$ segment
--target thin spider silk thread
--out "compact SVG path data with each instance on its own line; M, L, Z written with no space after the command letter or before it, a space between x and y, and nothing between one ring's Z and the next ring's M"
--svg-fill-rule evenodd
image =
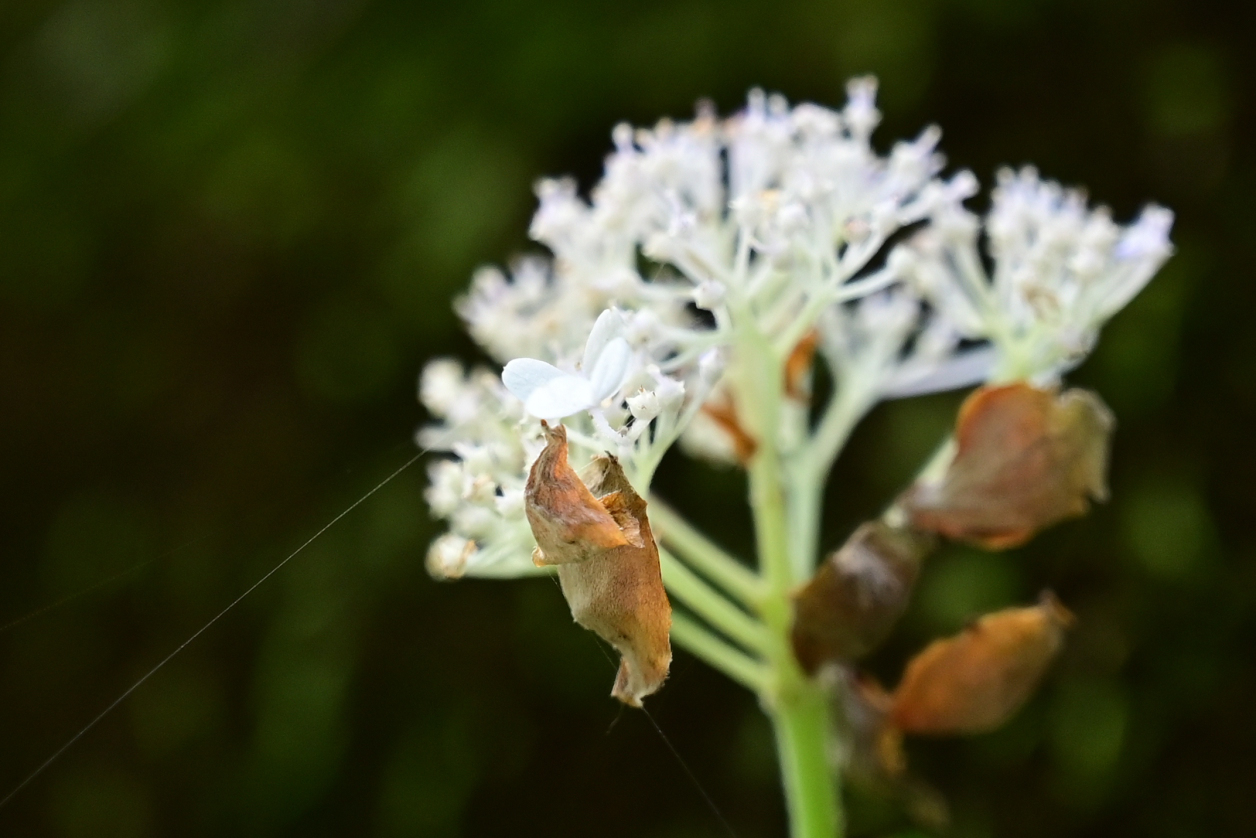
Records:
M87 586L34 609L0 626L0 635L44 614L76 600L112 583L182 551L193 545L208 539L211 535L202 535L183 544L100 579Z
M23 789L41 775L78 741L121 704L144 683L248 596L339 521L414 464L431 449L425 449L415 455L332 519L220 611L129 687L84 726L0 800L1 810Z
M339 521L410 467L430 450L426 449L419 452L328 522L292 552L285 557L125 690L28 775L0 800L0 809L4 808L27 786L39 777L80 740L169 662ZM100 580L85 588L61 598L0 626L1 633L75 600L207 538L204 536ZM689 765L649 711L642 706L642 711L706 804L731 837L736 838L737 834ZM612 668L617 669L617 665L596 637L590 637ZM556 585L561 588L556 577L551 577Z
M650 712L642 705L640 709L649 721L665 745L675 758L686 775L716 818L732 838L737 838L737 833L701 782ZM619 666L609 654L598 636L590 634L590 638L616 673ZM624 708L622 704L619 712L607 731L608 735L623 715ZM561 586L556 576L550 577L561 592Z

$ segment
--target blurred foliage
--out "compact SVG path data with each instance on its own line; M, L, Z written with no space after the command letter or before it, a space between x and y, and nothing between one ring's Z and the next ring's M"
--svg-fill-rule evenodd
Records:
M750 85L838 105L847 75L874 70L883 78L884 142L939 121L951 160L990 181L997 165L1035 161L1047 175L1087 186L1123 219L1152 197L1178 210L1177 254L1161 277L1114 324L1075 381L1099 389L1119 415L1111 503L1007 556L954 548L931 559L904 627L872 666L891 682L909 653L981 611L1027 600L1050 585L1080 617L1066 653L1039 697L1003 731L969 740L914 743L912 763L952 800L955 837L1256 835L1252 644L1256 639L1255 447L1256 375L1253 100L1255 12L1248 3L913 0L588 3L560 0L432 5L391 0L33 0L0 4L0 457L4 480L0 606L0 633L0 794L13 787L115 697L317 529L411 455L416 370L433 353L475 355L448 306L475 266L523 250L534 177L573 171L587 187L596 177L615 121L688 115L699 96L734 110ZM424 575L421 558L434 528L424 515L422 468L412 468L338 524L199 638L0 811L0 833L31 836L259 835L700 836L724 833L645 715L621 711L606 697L613 670L548 581L438 585ZM784 835L770 735L751 698L683 653L650 711L739 835ZM956 396L881 407L857 434L831 485L826 541L834 545L897 490L952 421ZM738 478L669 460L658 485L739 552L749 545ZM916 836L893 803L851 793L854 834Z

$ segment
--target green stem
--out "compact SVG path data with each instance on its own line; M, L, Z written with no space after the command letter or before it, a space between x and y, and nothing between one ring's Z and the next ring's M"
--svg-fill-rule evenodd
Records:
M684 561L747 606L756 607L763 594L763 585L759 577L736 558L726 552L696 529L672 508L654 497L650 505L650 521L660 540L669 546Z
M781 470L774 451L766 450L759 453L750 467L751 496L759 542L759 551L769 589L761 609L771 641L767 654L775 675L774 691L762 697L775 729L792 838L840 838L844 828L841 820L839 780L827 754L831 734L826 701L822 691L801 671L795 659L790 641L793 614L791 595L795 580L790 558L787 516Z
M927 484L941 479L955 456L956 442L953 435L947 435L913 480L912 484ZM890 526L902 526L908 523L908 514L897 499L882 513L882 520Z
M744 329L739 350L744 363L737 403L750 406L753 430L761 444L747 468L760 568L767 589L760 609L770 642L765 653L775 675L771 690L760 695L774 725L792 838L839 838L843 834L838 777L827 755L831 735L825 694L800 669L794 657L790 638L793 616L791 595L795 586L811 574L791 562L790 508L798 499L787 494L778 442L782 427L784 357L773 351L771 343L753 324L753 319L743 317Z
M763 652L769 644L769 639L764 626L745 612L736 607L666 550L660 550L660 563L664 584L670 594L725 635L752 651Z
M767 688L771 674L765 665L735 648L686 615L674 612L672 616L671 637L680 646L753 691L760 694Z
M857 423L867 410L867 400L850 388L844 388L832 397L812 435L791 460L788 467L791 552L794 571L800 578L808 578L814 571L820 551L820 528L826 481L833 464Z
M826 698L817 688L808 684L805 691L769 712L775 731L787 802L792 838L831 838L842 835L844 830L838 788L827 749L832 734Z

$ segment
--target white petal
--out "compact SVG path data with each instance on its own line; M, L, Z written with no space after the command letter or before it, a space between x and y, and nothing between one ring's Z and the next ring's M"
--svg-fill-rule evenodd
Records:
M615 337L608 342L598 356L593 368L587 371L594 403L600 402L620 389L626 376L631 355L631 348L623 337Z
M595 398L589 381L585 377L568 374L550 381L536 388L525 401L524 406L528 413L540 419L557 420L589 408L601 400Z
M592 370L596 365L599 358L611 341L623 332L625 325L623 314L616 309L612 308L603 311L596 320L587 340L583 358L582 371L587 375L592 375Z
M502 382L510 393L526 403L536 389L556 379L569 375L551 364L533 358L518 358L507 363L502 373Z

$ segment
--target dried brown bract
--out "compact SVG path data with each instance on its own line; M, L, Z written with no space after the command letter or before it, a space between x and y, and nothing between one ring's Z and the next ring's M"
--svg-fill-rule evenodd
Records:
M562 424L552 428L546 423L541 422L547 443L533 465L525 488L525 511L538 546L532 558L537 566L556 565L584 561L612 548L628 544L628 538L607 509L593 494L569 464L566 431Z
M812 674L824 661L848 661L861 657L883 641L906 608L922 559L933 546L932 536L874 521L861 525L842 547L827 558L810 581L794 595L795 610L791 638L796 658L807 672Z
M741 424L738 418L736 408L730 396L726 395L723 401L709 401L700 409L724 431L731 440L734 452L739 462L744 466L752 459L758 447L758 443Z
M811 389L810 376L820 339L818 330L813 329L806 334L791 351L785 363L785 391L788 396L801 402L809 402L811 398Z
M915 484L900 501L914 527L995 550L1023 544L1039 530L1066 518L1085 514L1091 499L1101 501L1107 499L1106 476L1109 440L1115 419L1096 394L1076 389L1059 393L1021 383L977 389L963 404L956 427L957 454L942 478L935 482Z
M525 509L538 545L534 560L539 564L557 564L561 588L577 623L594 632L617 649L622 658L612 695L630 706L641 706L641 699L657 690L667 677L671 659L670 639L671 609L662 582L658 551L646 514L646 504L629 483L618 461L608 454L595 458L586 473L587 485L568 464L565 428L544 426L547 444L531 470L525 493Z
M830 665L821 672L820 678L829 685L836 700L835 716L848 751L845 760L848 772L866 785L883 786L898 780L906 771L906 759L902 745L902 734L888 722L893 703L892 697L874 678L840 665Z
M993 730L1010 718L1026 701L1061 648L1065 629L1074 621L1072 615L1048 591L1037 606L1004 610L983 616L955 637L934 641L910 662L894 695L889 718L893 726L909 734L969 734Z

